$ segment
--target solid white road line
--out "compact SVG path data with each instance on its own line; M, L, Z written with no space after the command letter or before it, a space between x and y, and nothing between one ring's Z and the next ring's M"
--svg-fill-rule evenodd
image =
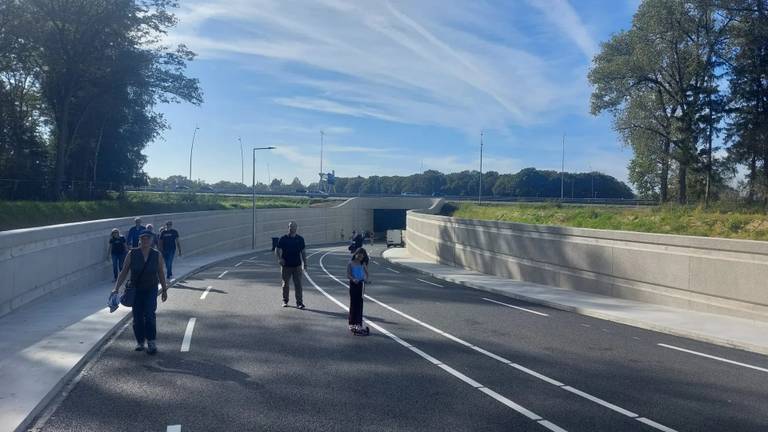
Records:
M204 300L205 299L212 288L212 286L208 286L204 292L202 294L200 298L202 300Z
M723 362L740 366L768 373L768 369L739 362L715 356L694 351L661 343L656 344L658 345L667 348L703 357Z
M443 288L445 286L428 281L418 278L415 279L417 280L424 283L429 284L434 286Z
M524 407L499 394L480 383L429 355L387 330L383 327L369 320L365 320L367 324L393 340L402 346L407 348L432 364L437 366L467 384L493 398L508 407L536 422L542 426L554 432L567 432L566 430L546 420ZM330 300L343 309L349 311L348 307L329 294L317 284L314 281L307 272L303 272L305 276L314 287Z
M180 352L188 352L190 349L191 340L194 327L196 320L193 316L189 321L186 328L181 347Z
M620 413L636 420L645 419L641 422L666 432L675 432L675 430L642 417L616 405L610 403L590 394L566 385L558 381L499 356L450 334L415 318L388 305L366 294L365 293L364 297L391 311L408 319L428 329L460 344L464 345L474 350L542 380L605 407ZM344 283L326 269L323 263L324 258L329 254L324 254L319 261L319 265L327 275L342 285L346 287Z
M243 261L241 261L237 263L234 267L236 268L243 264Z
M544 313L513 305L486 298L481 298L484 300L505 306L507 307L516 309L542 316L549 316L548 314Z
M400 272L391 268L387 267L385 267L385 269L391 271L389 272L397 273L399 274Z
M220 279L230 271L228 270L227 270L223 272L216 278L219 279Z
M377 265L379 265L379 264L376 260L372 260L370 261Z
M170 425L168 426L167 427L167 432L181 432L181 425Z

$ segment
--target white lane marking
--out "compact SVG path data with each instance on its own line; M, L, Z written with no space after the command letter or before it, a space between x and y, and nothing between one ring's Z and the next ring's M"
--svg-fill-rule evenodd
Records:
M548 314L544 313L513 305L501 302L487 298L481 298L484 300L505 306L507 307L516 309L542 316L549 316Z
M170 425L168 426L167 427L167 432L181 432L181 425Z
M494 354L490 357L507 364L544 381L610 409L634 419L641 418L630 411L592 395L564 384L547 376L512 362L509 360L485 350L437 328L421 321L382 302L364 293L364 297L395 313L400 315L426 328L458 343L466 346L485 355ZM327 270L323 263L324 258L329 254L324 254L319 261L319 265L328 276L343 286L348 286ZM643 422L666 432L676 432L675 430L649 420L649 422Z
M445 286L428 281L418 278L415 279L417 280L424 283L429 284L434 286L443 288Z
M397 273L399 274L400 272L391 268L387 267L385 267L385 269L390 271L391 272Z
M581 326L589 328L592 326L588 324L580 324Z
M234 267L236 268L243 264L243 261L241 261L237 263Z
M193 316L189 321L186 328L181 347L180 352L188 352L190 349L191 340L194 327L196 320Z
M204 300L205 299L212 288L212 286L208 286L204 292L202 294L200 298L202 300Z
M641 338L633 336L632 338L637 340L641 340L639 339Z
M601 331L608 333L609 333L609 330L605 329L601 329Z
M379 264L376 260L372 260L370 261L377 265L379 265Z
M651 420L643 417L640 417L636 419L644 424L648 425L665 432L678 432L673 429L667 427Z
M439 367L450 374L476 389L492 397L506 406L546 427L551 430L557 432L567 432L566 430L559 427L550 422L545 420L540 416L520 405L490 389L426 353L400 338L383 327L371 321L366 322L372 327L431 363ZM329 299L343 309L349 311L348 307L332 296L315 283L313 279L309 276L308 272L304 272L305 276L314 287Z
M661 343L656 344L658 345L667 348L680 351L699 356L715 360L748 368L768 373L768 369L739 362L719 357L690 350Z
M228 270L226 270L220 274L217 278L218 279L220 279L230 271Z

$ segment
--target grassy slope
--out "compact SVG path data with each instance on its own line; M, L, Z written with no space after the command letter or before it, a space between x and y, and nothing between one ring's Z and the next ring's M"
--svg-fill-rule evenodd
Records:
M226 197L213 195L130 193L125 200L116 200L54 202L0 201L0 231L21 228L90 220L147 214L170 213L209 210L222 210L251 208L251 197ZM307 207L311 200L302 198L257 197L256 208Z
M696 207L680 207L676 206L648 207L579 206L547 204L478 205L466 203L453 203L454 209L452 216L460 218L503 221L589 228L714 237L760 240L768 240L768 215L764 211L744 209L738 210L725 208L706 210Z

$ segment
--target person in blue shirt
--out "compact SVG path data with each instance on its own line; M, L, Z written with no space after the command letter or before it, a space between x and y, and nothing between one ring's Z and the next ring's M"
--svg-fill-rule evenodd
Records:
M134 220L135 226L131 227L126 237L129 248L135 248L139 246L139 236L146 228L142 224L141 218L137 217Z
M173 229L173 225L172 221L167 221L164 228L161 231L159 235L160 239L159 241L160 251L161 252L165 263L167 277L169 280L172 276L172 264L177 251L179 256L182 256L181 247L179 241L179 234L177 230Z
M111 256L113 274L113 278L112 282L115 282L122 267L127 253L129 249L127 245L127 241L124 236L120 235L120 231L116 228L111 230L111 235L108 242L108 256Z
M368 267L367 269L368 256L367 251L363 248L359 248L355 252L347 267L347 275L349 282L349 292L350 296L349 317L348 322L350 331L356 335L365 336L369 334L369 328L363 326L363 299L364 285L369 278Z

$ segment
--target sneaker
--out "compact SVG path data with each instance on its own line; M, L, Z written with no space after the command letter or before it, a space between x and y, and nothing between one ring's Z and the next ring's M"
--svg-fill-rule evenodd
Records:
M284 302L286 301L282 302L282 307L285 308L289 306L288 302Z
M305 309L305 305L302 303L298 303L297 306L298 309L303 310Z
M134 351L144 351L145 348L143 343L139 344L138 343L134 349Z
M157 349L155 341L151 340L149 341L148 342L148 348L147 352L149 355L153 355L157 353Z

